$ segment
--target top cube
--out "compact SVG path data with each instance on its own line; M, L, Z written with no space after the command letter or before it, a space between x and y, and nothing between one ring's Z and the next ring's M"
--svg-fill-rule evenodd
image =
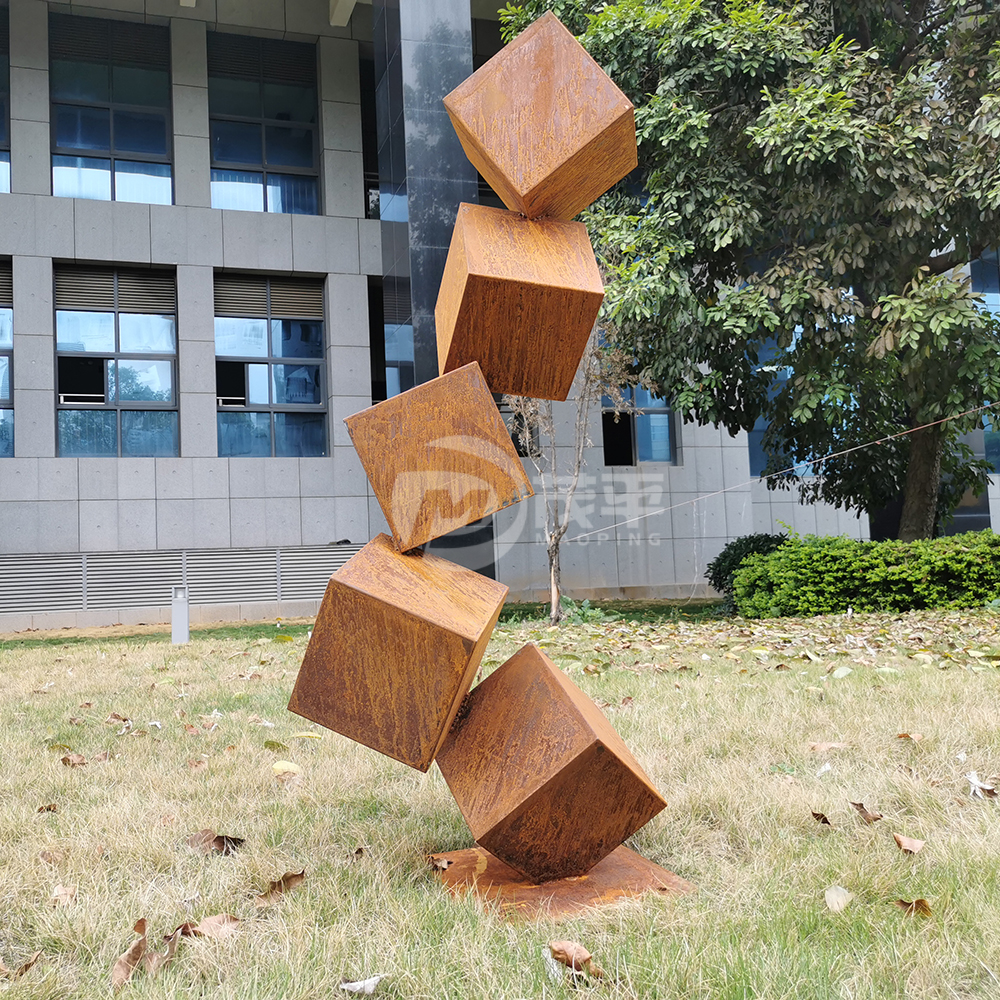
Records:
M569 221L638 165L633 105L555 16L551 12L543 15L443 100L467 156L509 209L534 219L547 216Z

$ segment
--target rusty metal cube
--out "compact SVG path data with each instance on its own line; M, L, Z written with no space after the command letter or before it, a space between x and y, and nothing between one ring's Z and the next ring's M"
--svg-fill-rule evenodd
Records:
M633 105L553 14L547 12L443 99L466 154L508 208L531 218L546 216L570 220L638 165Z
M583 224L551 219L531 221L514 212L462 203L459 209L435 311L440 371L447 372L476 360L492 392L559 400L566 400L605 293L589 237Z
M401 555L387 535L381 533L331 577L288 706L291 711L422 771L429 768L472 682L509 588L447 560L420 552Z
M529 643L472 691L437 755L438 764L477 843L506 864L537 882L584 874L659 812L666 804L602 712L536 647Z
M346 418L345 423L398 548L404 552L534 494L531 485L479 367L470 364Z

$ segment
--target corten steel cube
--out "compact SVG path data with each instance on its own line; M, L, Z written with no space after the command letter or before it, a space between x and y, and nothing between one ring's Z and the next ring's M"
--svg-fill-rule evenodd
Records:
M477 360L492 392L559 400L566 399L604 296L603 285L586 228L582 224L553 219L529 220L514 212L462 203L459 209L435 311L440 371L446 372Z
M345 423L399 549L404 552L534 494L529 481L478 365L470 364L346 418Z
M438 753L437 762L478 844L508 865L537 882L585 874L666 805L605 716L536 646L529 643L473 690Z
M388 535L380 534L331 577L288 706L291 711L425 772L434 758L473 680L509 588L446 560L423 553L399 554Z
M466 154L508 208L532 218L547 216L570 220L638 165L633 105L554 15L547 12L443 99Z

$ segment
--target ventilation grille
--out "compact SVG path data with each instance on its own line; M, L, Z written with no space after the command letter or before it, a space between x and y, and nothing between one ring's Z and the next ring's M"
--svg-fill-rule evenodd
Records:
M12 290L12 264L0 262L0 306L11 307L13 303Z
M114 271L110 269L80 268L71 268L57 267L55 271L55 304L57 309L100 309L110 311L114 311Z
M306 281L276 278L270 280L271 308L271 315L277 317L288 317L318 319L323 319L323 285L321 281Z
M186 579L190 603L196 604L234 604L251 601L274 601L278 600L277 575L277 552L273 550L200 550L187 553L186 564Z
M163 26L52 13L50 17L49 45L52 59L140 66L161 70L168 69L170 46L168 29Z
M191 605L240 604L281 600L321 600L330 576L363 547L356 545L268 549L124 552L63 555L0 555L0 614L35 614L66 611L73 612L135 608L163 608L171 605L171 588L186 582Z
M7 6L0 6L0 54L5 55L9 55L9 12Z
M115 282L116 272L112 269L99 268L57 267L55 271L55 301L57 309L108 310L115 310ZM124 312L173 314L176 310L175 278L172 271L145 269L141 270L121 270L117 272L118 286L117 308Z
M215 315L220 316L268 317L268 292L270 288L270 315L278 317L323 319L323 281L278 278L268 279L240 275L216 274L214 287Z
M175 278L172 272L160 270L143 270L131 271L123 270L118 272L118 309L123 312L174 314L176 310Z
M267 317L267 279L258 279L235 275L216 274L214 285L215 316L224 316Z
M52 555L0 556L0 613L17 613L83 610L83 558L79 555Z
M398 279L394 282L387 282L384 288L383 300L384 324L394 326L406 323L410 320L412 312L409 281Z
M171 587L181 585L183 578L182 552L177 551L91 554L86 556L86 605L88 610L140 607L165 607L171 604Z
M328 546L310 549L283 550L280 554L280 580L282 600L320 600L323 596L330 576L344 565L362 547L358 545Z
M313 44L257 38L221 32L209 32L207 38L208 75L255 80L265 78L269 81L312 87L316 86L316 50Z

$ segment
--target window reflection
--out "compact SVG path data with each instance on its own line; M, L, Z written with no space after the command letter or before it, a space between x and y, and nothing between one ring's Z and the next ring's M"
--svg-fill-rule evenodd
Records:
M0 355L0 402L9 402L11 398L10 363L10 357L6 355Z
M0 308L0 349L7 348L12 348L13 342L12 321L13 315L12 309L8 308Z
M270 414L251 412L219 412L217 425L218 447L218 455L226 456L269 457L271 453L270 426Z
M211 199L213 208L263 212L264 200L263 175L249 172L213 169L211 173Z
M10 193L10 154L6 151L0 151L0 193Z
M0 457L13 457L14 453L14 411L10 409L0 409Z
M81 157L54 155L53 160L53 192L54 196L101 200L111 200L111 185L110 160Z
M94 352L109 354L115 353L114 313L57 310L56 318L57 351Z
M268 356L267 339L267 319L255 319L224 317L215 317L215 342L217 355L232 357L264 357Z
M319 414L289 413L276 413L274 417L275 423L275 455L282 457L297 457L322 456L326 454L325 439L325 417Z
M178 415L176 411L138 411L122 410L121 415L121 456L140 457L171 457L178 455Z
M134 162L118 160L115 164L115 200L148 204L173 204L171 168L169 164Z
M109 410L59 410L57 414L57 426L59 442L59 454L63 457L103 456L112 457L117 456L117 411Z
M318 214L318 185L316 179L294 175L281 175L269 174L267 181L267 195L268 211L295 214Z
M155 315L133 313L120 313L119 318L120 351L130 353L175 353L176 347L175 316Z

